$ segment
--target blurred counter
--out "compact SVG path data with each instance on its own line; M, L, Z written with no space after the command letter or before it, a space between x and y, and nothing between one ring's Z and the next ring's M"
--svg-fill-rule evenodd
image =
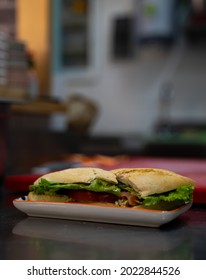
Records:
M38 99L36 100L24 100L26 101L22 104L13 104L11 107L11 109L12 113L17 114L42 114L46 115L56 113L62 113L66 112L67 109L65 105L57 101L53 101L52 99Z
M9 115L9 103L5 102L7 103L0 102L0 181L5 171L5 170L7 154L7 126Z
M2 197L0 207L1 215L0 244L1 248L0 253L0 259L18 259L22 260L31 259L93 259L97 260L106 259L132 259L136 260L157 259L167 260L176 259L182 259L186 260L195 259L206 259L206 205L193 205L191 209L175 220L159 228L151 228L90 222L30 217L27 216L13 207L12 202L12 196L8 194Z
M22 142L23 136L28 134L32 131L40 128L43 130L48 127L48 124L50 115L57 113L66 113L66 106L59 102L55 100L48 98L40 98L36 100L28 100L28 99L0 96L0 180L4 177L5 171L6 166L8 166L8 159L10 152L11 141L17 142L18 135L22 136L21 137L20 142ZM21 146L17 147L18 150L21 150ZM13 141L14 138L16 141Z
M1 91L0 93L0 181L2 180L6 167L7 156L8 152L8 125L10 117L11 108L12 104L22 102L22 99L13 97L14 98L10 98L3 96L1 96Z
M154 135L146 140L145 149L145 153L151 155L155 155L167 157L181 157L192 158L190 157L197 158L206 158L206 121L202 122L195 122L193 120L186 122L180 122L182 121L171 123L168 125L163 124L156 127Z

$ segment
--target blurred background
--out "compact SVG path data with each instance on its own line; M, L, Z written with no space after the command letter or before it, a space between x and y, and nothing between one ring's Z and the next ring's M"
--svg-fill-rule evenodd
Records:
M206 158L206 1L202 0L29 0L0 0L0 151L1 157L0 168L1 174L26 172L46 162L70 159L72 154L96 155L101 154L110 156L123 155L133 155L167 157L185 157Z

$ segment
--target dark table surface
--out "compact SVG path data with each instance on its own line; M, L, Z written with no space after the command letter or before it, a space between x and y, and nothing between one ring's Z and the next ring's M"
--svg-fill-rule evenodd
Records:
M29 217L15 208L12 203L13 196L18 198L19 194L9 193L2 192L0 204L0 249L0 259L11 260L18 260L27 259L32 260L49 259L66 259L70 260L81 259L94 259L98 260L113 259L122 260L135 259L139 260L158 259L166 260L179 259L206 259L206 205L194 204L190 210L183 214L175 220L159 228L152 228L91 222Z

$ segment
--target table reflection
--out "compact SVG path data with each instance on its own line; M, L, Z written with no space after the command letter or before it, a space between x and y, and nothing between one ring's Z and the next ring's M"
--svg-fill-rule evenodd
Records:
M17 239L24 244L22 250L16 250L12 252L12 256L16 259L26 258L35 259L193 259L193 254L191 244L190 235L186 235L184 230L185 226L184 221L178 219L167 225L160 228L150 228L108 224L88 222L72 221L44 218L29 217L21 221L14 226L7 251L9 253L13 245L15 245Z

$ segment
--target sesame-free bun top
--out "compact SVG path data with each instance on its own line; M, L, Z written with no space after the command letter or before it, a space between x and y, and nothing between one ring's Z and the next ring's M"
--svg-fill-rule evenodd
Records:
M195 184L193 180L187 177L183 176L171 171L162 169L154 168L122 168L118 169L111 170L116 176L118 181L130 186L142 196L152 195L153 194L157 194L173 190L178 188L182 186L194 186Z
M96 179L100 179L116 184L117 182L116 175L113 173L109 171L98 168L82 167L80 168L70 168L62 170L49 173L44 175L37 179L37 180L33 183L37 185L42 178L52 182L63 183L91 183L92 181Z

